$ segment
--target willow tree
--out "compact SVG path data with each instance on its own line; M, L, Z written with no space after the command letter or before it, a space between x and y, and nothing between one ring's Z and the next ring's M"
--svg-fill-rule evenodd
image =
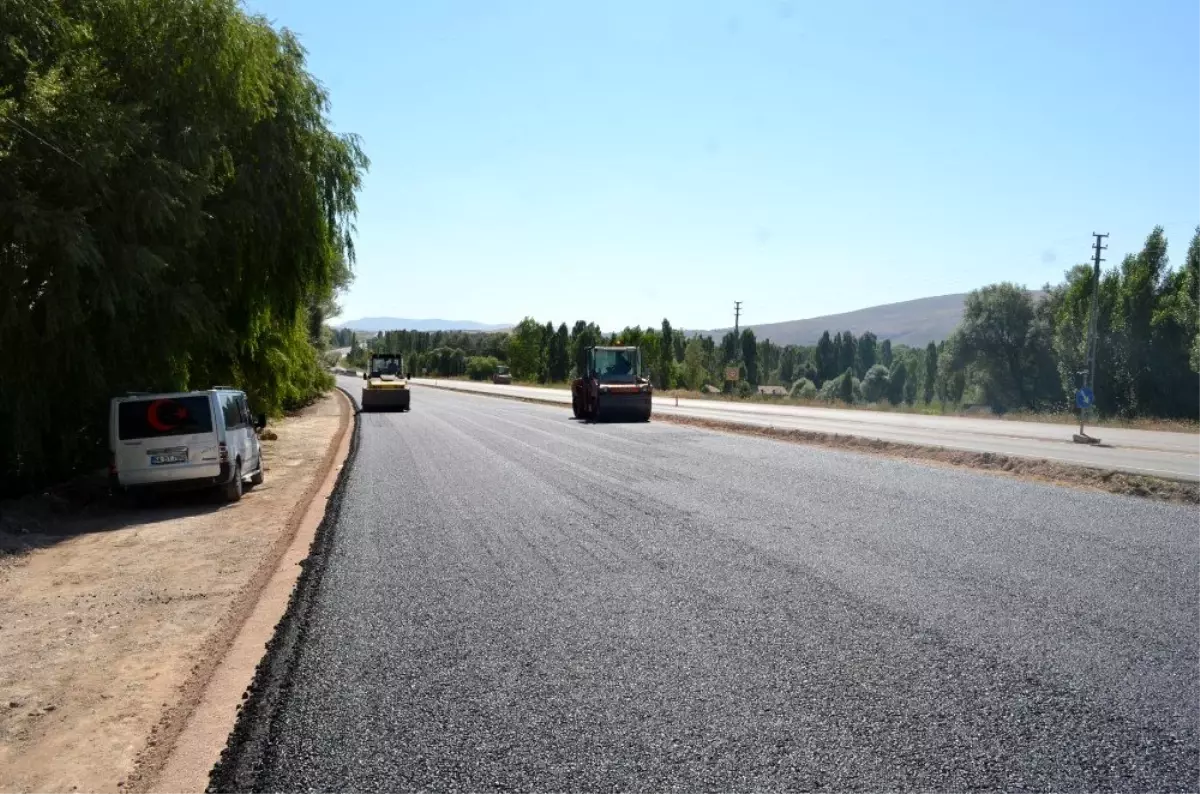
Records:
M243 11L234 0L78 0L2 0L6 34L0 42L0 351L0 478L10 493L65 474L103 458L108 396L129 389L181 389L233 382L246 387L259 410L273 411L303 402L328 384L311 341L314 319L350 277L355 196L367 161L354 137L335 134L328 125L328 97L305 68L304 52L294 37Z

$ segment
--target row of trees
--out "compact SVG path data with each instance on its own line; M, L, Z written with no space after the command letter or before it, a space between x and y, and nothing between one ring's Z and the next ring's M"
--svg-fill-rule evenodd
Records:
M1088 324L1095 280L1092 265L1080 264L1068 271L1062 283L1044 286L1040 299L1017 285L1002 282L969 294L960 325L939 348L936 375L933 379L935 397L950 404L965 402L987 404L999 410L1061 410L1070 406L1086 362ZM1099 285L1097 321L1098 341L1095 383L1096 406L1101 415L1126 417L1147 416L1196 419L1200 411L1200 229L1196 230L1180 268L1169 267L1168 242L1161 227L1153 229L1139 253L1126 255L1120 265L1102 272Z
M757 339L752 329L726 333L721 339L674 330L666 319L659 328L630 327L609 335L585 320L556 326L526 318L508 334L389 332L370 340L367 348L406 353L410 369L448 376L466 373L473 360L477 376L504 361L517 379L559 382L583 368L583 351L591 344L620 342L641 346L646 367L658 388L732 388L746 395L762 384L785 386L793 397L871 403L987 404L996 410L1060 411L1069 408L1084 363L1093 274L1090 265L1080 265L1068 271L1064 283L1045 286L1043 296L1006 282L972 292L966 300L962 322L948 339L918 348L896 345L871 333L825 332L814 346L780 345ZM1163 229L1154 229L1142 249L1102 275L1099 300L1099 351L1096 383L1097 407L1105 415L1195 418L1200 411L1200 348L1197 305L1200 286L1200 227L1192 241L1182 267L1170 269ZM738 366L740 381L731 387L723 378L726 367Z
M303 49L292 35L245 13L236 0L192 0L182 4L151 0L19 0L4 4L0 57L0 407L0 495L16 494L106 461L107 399L128 390L182 390L220 383L242 385L259 411L274 412L302 404L330 385L318 356L325 316L336 313L334 296L350 279L352 217L365 159L356 140L329 130L326 93L306 70Z

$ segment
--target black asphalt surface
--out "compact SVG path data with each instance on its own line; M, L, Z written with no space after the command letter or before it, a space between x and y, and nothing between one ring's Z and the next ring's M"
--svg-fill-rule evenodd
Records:
M1200 787L1200 516L1195 509L1052 487L973 473L657 423L594 425L573 421L563 409L417 388L408 414L362 414L359 444L327 542L311 604L293 619L303 623L276 712L260 729L266 748L254 787L274 790L653 790L936 789L1193 791Z

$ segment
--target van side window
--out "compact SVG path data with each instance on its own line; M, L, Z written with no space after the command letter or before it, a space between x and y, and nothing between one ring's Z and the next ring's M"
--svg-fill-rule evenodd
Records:
M248 427L253 425L253 420L249 410L247 399L244 394L239 394L237 398L238 403L242 418L242 424Z
M243 425L241 412L237 396L232 394L226 394L222 396L222 406L225 425L226 429L235 429Z

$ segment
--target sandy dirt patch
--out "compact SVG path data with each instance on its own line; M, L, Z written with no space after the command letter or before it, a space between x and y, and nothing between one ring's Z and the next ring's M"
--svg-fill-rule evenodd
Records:
M350 423L350 408L344 396L330 396L271 427L278 438L264 442L267 481L231 506L201 495L173 498L146 510L104 508L70 516L23 515L10 504L4 522L5 548L26 550L0 557L0 791L120 791L139 787L179 730L290 542L299 518L332 462L334 442Z

